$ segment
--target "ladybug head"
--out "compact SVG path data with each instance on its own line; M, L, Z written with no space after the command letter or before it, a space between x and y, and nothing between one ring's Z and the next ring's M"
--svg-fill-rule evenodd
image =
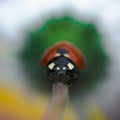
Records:
M61 42L59 43L58 43L47 49L42 58L40 62L41 66L45 67L46 65L46 73L47 79L48 79L53 82L61 82L65 83L71 80L75 80L78 76L78 70L81 70L85 68L85 62L83 54L75 47L71 44L67 42Z
M62 82L67 83L65 82L69 81L73 79L76 79L77 75L76 70L76 66L74 62L70 59L66 57L68 52L68 51L63 49L59 49L56 54L55 56L58 56L54 58L47 64L47 70L46 74L48 79L54 82Z

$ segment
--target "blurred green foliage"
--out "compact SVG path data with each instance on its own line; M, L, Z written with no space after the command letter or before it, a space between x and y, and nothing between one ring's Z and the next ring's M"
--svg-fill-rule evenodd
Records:
M28 35L26 41L26 45L22 51L20 56L26 68L26 74L29 76L30 80L29 80L35 88L39 88L40 90L49 91L51 86L50 82L46 80L42 77L41 73L43 73L43 69L40 68L39 64L40 58L41 58L44 51L50 46L62 40L68 41L72 43L80 49L83 53L85 55L87 67L83 74L79 80L75 81L71 88L72 88L73 93L77 93L81 91L85 91L89 90L97 85L97 83L101 81L103 77L106 73L106 69L108 64L108 58L104 49L102 45L101 37L96 27L93 23L89 23L81 21L75 19L70 16L64 16L60 18L56 18L52 17L48 20L43 23L42 28L38 26L35 30L31 31L28 32Z

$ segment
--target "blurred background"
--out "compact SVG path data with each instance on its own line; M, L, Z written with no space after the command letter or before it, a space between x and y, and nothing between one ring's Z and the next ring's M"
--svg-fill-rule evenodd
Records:
M80 79L72 84L69 89L70 91L70 101L68 107L65 112L65 120L120 120L120 89L119 85L120 69L119 67L120 63L119 51L120 47L119 48L120 40L119 42L120 34L120 17L119 13L120 9L120 0L88 0L68 0L64 1L60 0L44 0L43 2L38 0L1 0L0 3L0 120L27 120L35 120L42 119L44 112L52 90L52 84L48 81L43 78L43 69L39 65L40 59L44 51L50 46L62 40L65 40L70 42L79 48L83 53L86 59L87 67L82 73Z

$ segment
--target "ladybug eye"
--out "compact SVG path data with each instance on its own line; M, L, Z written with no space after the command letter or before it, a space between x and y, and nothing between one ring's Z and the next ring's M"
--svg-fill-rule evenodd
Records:
M63 66L63 70L66 70L68 68L64 67Z
M49 64L48 67L48 68L52 70L54 68L55 64L53 62Z
M56 67L56 70L60 70L60 67Z
M72 63L68 63L67 65L70 70L74 69L74 65Z

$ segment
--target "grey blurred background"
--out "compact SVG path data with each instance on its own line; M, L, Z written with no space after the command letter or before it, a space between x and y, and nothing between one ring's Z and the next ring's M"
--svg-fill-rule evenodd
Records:
M64 10L67 11L75 13L75 17L81 18L82 20L87 21L89 22L94 20L94 21L100 32L103 38L103 45L110 58L110 62L108 71L109 75L109 76L105 77L103 82L101 82L94 92L90 93L90 97L93 98L99 102L106 110L111 111L109 112L114 111L115 106L119 105L119 101L117 104L117 100L118 102L120 98L120 62L120 57L119 53L120 47L120 11L120 0L105 0L107 1L101 0L64 0L66 1L58 0L46 0L42 1L38 0L1 0L0 3L0 82L4 82L8 84L8 83L13 85L19 87L27 86L25 81L26 77L21 64L21 61L15 56L22 47L24 47L25 42L26 32L29 29L34 29L35 25L36 27L39 19L41 23L45 19L55 11L56 11L55 17L56 16L58 17L62 15Z

